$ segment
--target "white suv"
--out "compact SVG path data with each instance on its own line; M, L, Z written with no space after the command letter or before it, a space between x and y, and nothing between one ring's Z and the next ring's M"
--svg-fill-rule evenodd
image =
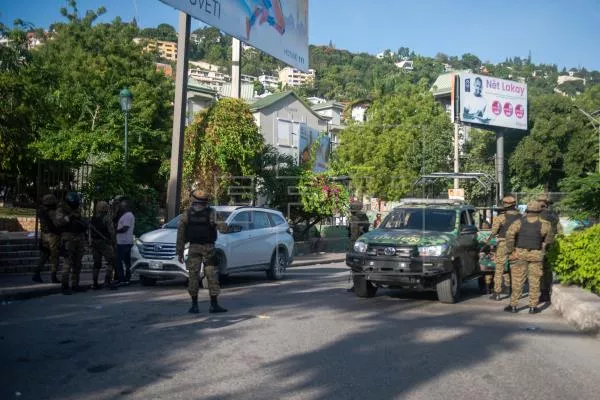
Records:
M218 221L225 229L220 230L215 244L216 258L220 276L249 271L266 271L268 278L277 280L283 278L284 272L293 259L293 251L294 243L290 228L282 213L271 209L252 207L214 206ZM137 239L131 253L132 263L131 271L139 276L143 285L154 285L158 279L189 278L186 265L178 262L176 252L177 225L181 214L159 229L146 233ZM187 259L187 244L184 257Z

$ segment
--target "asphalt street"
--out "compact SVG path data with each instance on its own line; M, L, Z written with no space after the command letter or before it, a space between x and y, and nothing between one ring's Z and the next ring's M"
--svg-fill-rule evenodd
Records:
M208 292L201 291L200 315L188 315L189 299L182 283L161 284L155 287L132 286L115 291L92 291L71 296L55 295L0 305L0 399L469 399L599 399L600 342L575 331L550 308L537 315L503 313L505 302L496 303L479 294L475 284L469 284L460 303L450 305L438 303L435 294L380 290L374 299L359 299L344 290L349 286L347 270L342 263L290 269L285 280L271 283L260 273L231 278L224 288L220 300L231 312L219 315L208 314Z

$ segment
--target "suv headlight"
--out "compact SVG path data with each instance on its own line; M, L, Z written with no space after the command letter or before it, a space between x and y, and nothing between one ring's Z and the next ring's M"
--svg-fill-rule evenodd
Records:
M448 245L444 244L445 245L427 246L419 247L418 249L420 257L421 256L441 256L445 254L448 248Z
M135 243L135 245L139 251L141 251L143 247L143 243L144 244L140 239L136 239L134 243Z
M357 252L362 253L366 252L367 248L368 247L366 243L361 241L356 241L354 245L354 251Z

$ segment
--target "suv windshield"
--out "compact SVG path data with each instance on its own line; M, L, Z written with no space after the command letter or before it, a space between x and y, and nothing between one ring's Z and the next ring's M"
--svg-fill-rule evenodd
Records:
M223 222L227 220L227 219L231 213L232 212L224 211L217 211L216 215L217 223ZM179 220L181 216L181 214L180 214L167 223L164 228L169 229L177 229Z
M421 208L407 208L403 209L398 209L389 214L381 224L380 229L403 229L450 232L455 230L456 216L456 211L452 210Z

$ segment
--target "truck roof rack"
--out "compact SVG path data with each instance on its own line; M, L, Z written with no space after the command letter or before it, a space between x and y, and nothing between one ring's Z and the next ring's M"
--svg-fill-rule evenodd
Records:
M418 198L405 198L400 200L400 205L411 204L417 204L424 205L422 204L443 205L461 205L466 203L462 200L446 199L440 199Z

